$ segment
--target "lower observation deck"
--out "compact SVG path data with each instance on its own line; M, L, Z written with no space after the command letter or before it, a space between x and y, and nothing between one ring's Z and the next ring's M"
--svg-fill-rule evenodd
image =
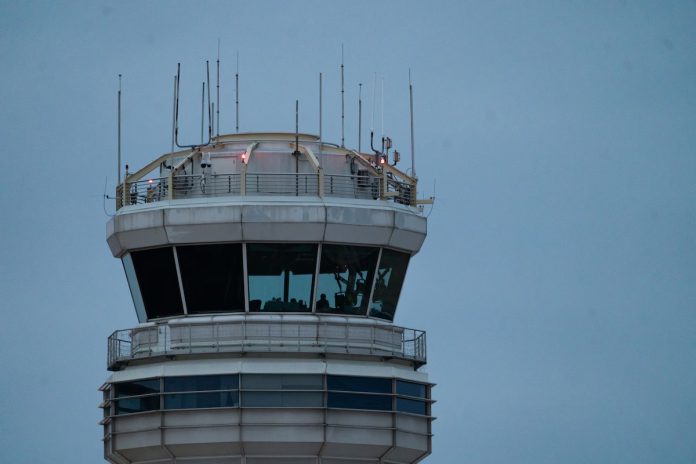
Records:
M322 316L287 316L283 315L269 316L256 315L251 317L240 315L174 319L158 324L145 324L136 328L116 331L108 338L108 370L116 371L131 363L151 362L166 358L221 354L232 355L243 355L248 353L299 354L305 356L318 355L328 357L377 357L400 361L418 368L426 363L426 332L358 318Z

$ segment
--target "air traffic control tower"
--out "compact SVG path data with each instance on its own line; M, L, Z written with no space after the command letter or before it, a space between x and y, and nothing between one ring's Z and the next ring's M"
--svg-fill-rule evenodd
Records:
M250 133L218 136L209 145L166 154L136 172L128 173L115 191L117 212L107 225L107 241L113 256L122 261L138 320L137 327L115 331L108 339L108 379L102 386L104 458L111 463L244 464L416 464L431 453L431 385L421 367L426 364L426 333L392 324L407 268L426 237L426 221L416 201L416 180L392 166L387 153L366 154L325 143L314 135L287 133Z

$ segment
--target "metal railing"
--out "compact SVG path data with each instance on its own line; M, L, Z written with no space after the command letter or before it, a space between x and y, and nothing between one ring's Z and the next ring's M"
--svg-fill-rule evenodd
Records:
M324 193L329 196L343 197L361 199L379 199L381 195L381 191L382 179L377 177L371 177L367 175L325 175Z
M173 177L173 199L213 196L236 195L240 194L241 183L239 174L198 174L194 175L180 175Z
M365 175L326 175L319 173L248 173L244 174L209 174L177 175L170 177L155 178L120 184L116 187L116 209L130 205L137 205L173 199L248 195L253 196L325 196L372 200L383 199L410 206L416 206L415 186L386 176L380 177ZM170 181L172 189L170 193Z
M424 331L388 325L347 323L324 321L276 321L243 319L239 321L172 323L116 331L109 337L107 365L110 370L118 370L121 365L130 361L162 356L221 353L240 353L261 352L363 355L396 358L412 362L416 367L426 363L426 335Z
M168 178L152 178L154 179L143 180L125 183L126 191L124 196L124 184L117 185L116 196L117 209L125 205L132 205L149 203L166 200L168 188L167 185Z
M315 173L246 173L246 195L272 195L295 196L319 196L319 176Z

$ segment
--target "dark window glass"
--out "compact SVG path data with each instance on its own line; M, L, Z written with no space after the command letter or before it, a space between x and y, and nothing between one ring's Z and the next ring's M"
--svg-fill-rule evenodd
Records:
M379 248L339 245L323 245L322 251L317 293L319 297L316 306L317 312L323 312L343 314L354 314L365 315L367 311L367 305L373 280L374 271L379 252Z
M244 391L242 394L242 405L245 407L323 407L323 392L288 392L266 391Z
M141 397L120 399L115 401L115 408L116 414L124 414L147 411L159 410L160 406L160 395L154 395L150 396Z
M392 402L390 396L382 395L371 395L346 393L328 392L328 408L335 408L359 409L376 410L380 410L387 411L392 409Z
M277 312L305 312L311 310L313 279L316 267L317 245L309 244L247 244L247 262L249 286L250 311Z
M134 251L131 255L148 319L158 318L183 314L183 308L172 247Z
M244 389L257 390L323 390L323 380L322 375L304 374L242 374L242 384Z
M237 390L233 391L198 393L188 393L166 394L164 397L164 405L165 409L181 409L204 408L229 407L239 407L239 396Z
M426 394L427 390L426 385L417 383L397 380L396 385L396 393L402 395L410 396L412 397L427 398Z
M389 320L393 320L400 293L405 276L410 256L409 254L387 249L383 249L378 268L373 295L370 315L376 317Z
M396 410L398 411L412 413L414 414L427 415L427 406L426 402L421 401L402 398L396 398Z
M123 382L114 384L115 390L115 397L119 398L120 397L141 395L159 393L160 391L160 379L147 379L145 380L139 380L131 382Z
M392 393L391 379L383 378L366 377L346 376L338 376L328 375L327 382L328 390L364 392L373 393Z
M164 391L169 392L211 391L216 390L234 390L238 389L238 375L217 375L197 376L175 377L169 377L164 379Z
M224 312L239 312L244 311L244 299L242 249L242 244L227 244L219 245L178 246L177 251L179 264L188 314Z

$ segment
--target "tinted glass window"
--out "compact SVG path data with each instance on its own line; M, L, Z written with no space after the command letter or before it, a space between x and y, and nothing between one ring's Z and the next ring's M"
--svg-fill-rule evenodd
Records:
M136 251L131 253L132 258L146 312L149 319L178 315L183 314L183 308L172 247Z
M164 397L164 405L165 409L178 409L201 408L230 407L235 407L239 406L238 391L231 391L229 392L190 393L172 394L166 394Z
M276 390L316 390L323 389L323 380L322 375L284 374L244 374L242 377L242 384L244 389L259 389Z
M316 304L317 312L324 312L344 314L360 314L365 315L377 259L379 252L379 248L339 245L323 245L317 293L319 297Z
M311 310L313 279L316 267L317 245L309 244L247 244L247 261L249 288L250 311L277 312L305 312Z
M414 414L427 415L427 406L426 402L414 400L402 398L396 398L396 410L398 411L412 413Z
M397 380L396 385L396 392L397 394L415 397L426 398L426 385L416 383Z
M145 380L141 380L130 382L123 382L114 384L115 390L115 397L119 397L141 395L156 393L160 392L160 379L147 379Z
M330 390L364 392L377 393L392 393L391 379L383 378L362 377L350 376L335 376L329 375L327 379L328 390Z
M168 377L164 379L164 392L206 391L215 390L230 390L238 388L238 375L211 375L209 376Z
M157 410L160 409L160 395L156 395L152 396L120 399L115 401L115 408L116 414L125 414L137 412Z
M392 409L392 401L390 396L382 395L374 395L358 394L344 393L328 392L328 408L335 408L361 409L376 410L382 410L387 411Z
M245 407L323 407L323 392L278 392L268 391L270 392L258 391L254 392L244 391L242 394L242 405Z
M244 311L244 299L242 249L242 244L227 244L225 245L212 245L182 246L176 248L187 307L188 314L223 312L237 312Z
M410 256L409 254L387 249L383 249L376 277L370 314L372 316L389 320L393 320L400 293L405 276Z

